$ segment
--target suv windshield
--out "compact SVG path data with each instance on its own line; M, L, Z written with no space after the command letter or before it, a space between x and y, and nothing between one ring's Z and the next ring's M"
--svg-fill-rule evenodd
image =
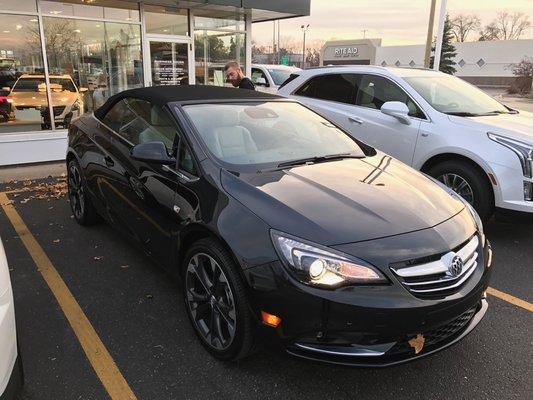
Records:
M289 77L292 71L284 69L268 69L269 74L270 74L275 85L278 86L284 83Z
M40 84L44 91L45 77L32 77L30 78L21 78L18 80L13 88L12 92L38 92ZM59 85L56 86L59 90L72 92L76 92L76 89L72 80L64 78L50 78L50 85Z
M184 110L191 120L211 153L217 158L225 163L235 165L253 165L260 168L272 165L276 166L288 161L322 157L341 154L353 157L364 157L364 153L355 141L328 121L300 104L283 102L264 102L240 104L206 104L185 106Z
M424 77L420 76L416 77L405 77L404 79L436 110L447 114L469 116L486 115L504 113L509 113L509 110L500 103L482 91L459 78L447 75L438 76Z

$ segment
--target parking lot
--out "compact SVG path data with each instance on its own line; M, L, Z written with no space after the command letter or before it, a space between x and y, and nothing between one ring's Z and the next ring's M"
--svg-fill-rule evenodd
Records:
M74 223L65 194L64 178L12 183L0 185L0 233L6 249L14 292L19 340L25 371L24 399L248 399L252 398L323 399L381 399L385 398L464 399L529 399L533 390L533 343L531 337L533 330L533 223L489 222L485 229L494 251L493 274L487 316L473 333L453 347L428 358L388 369L358 369L313 363L293 358L283 353L263 351L237 364L220 362L210 357L195 337L181 300L179 285L150 262L137 248L104 223L86 229Z

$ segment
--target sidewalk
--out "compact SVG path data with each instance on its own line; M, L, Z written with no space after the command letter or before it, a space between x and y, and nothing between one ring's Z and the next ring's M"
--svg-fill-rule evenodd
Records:
M66 172L65 161L60 161L58 162L42 163L14 166L0 167L0 183L4 183L14 181L31 180L40 178L65 176Z

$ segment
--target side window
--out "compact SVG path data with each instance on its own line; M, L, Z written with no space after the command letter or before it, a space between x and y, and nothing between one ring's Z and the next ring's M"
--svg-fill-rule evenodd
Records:
M114 105L107 113L102 120L104 124L116 132L118 132L120 128L122 119L124 114L127 109L127 107L123 99Z
M172 120L168 113L159 106L140 99L130 98L123 100L126 105L118 134L126 139L134 145L154 141L159 141L163 142L169 151L172 151L179 138L179 131L177 126Z
M251 79L254 84L259 85L266 85L268 82L268 80L263 71L257 68L252 68L252 72ZM261 79L259 78L263 78L265 83L258 83L258 79Z
M398 101L406 104L409 109L409 116L420 118L425 118L424 114L403 89L388 79L380 76L372 75L363 75L360 84L355 105L379 110L384 103L390 101Z
M357 91L359 77L354 74L329 74L314 77L309 80L294 93L296 95L325 100L340 102L354 105L355 98Z
M182 141L181 142L179 148L179 154L178 169L185 171L192 175L198 175L196 170L191 152L187 145Z

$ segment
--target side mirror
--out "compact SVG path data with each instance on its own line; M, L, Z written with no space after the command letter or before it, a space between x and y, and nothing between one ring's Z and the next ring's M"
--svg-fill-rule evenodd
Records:
M168 155L167 150L163 142L147 142L145 143L141 143L137 145L132 148L130 154L133 159L140 161L153 163L165 165L170 165L176 163L176 159Z
M268 87L269 85L265 78L264 77L261 77L257 78L255 83L256 85Z
M88 88L84 87L81 87L77 90L81 93L88 91Z
M411 120L408 115L409 113L409 109L406 104L398 101L390 101L384 103L381 108L381 113L394 117L399 120L402 124L409 125L411 124Z
M11 91L11 88L6 86L7 87L2 87L1 89L5 91Z

